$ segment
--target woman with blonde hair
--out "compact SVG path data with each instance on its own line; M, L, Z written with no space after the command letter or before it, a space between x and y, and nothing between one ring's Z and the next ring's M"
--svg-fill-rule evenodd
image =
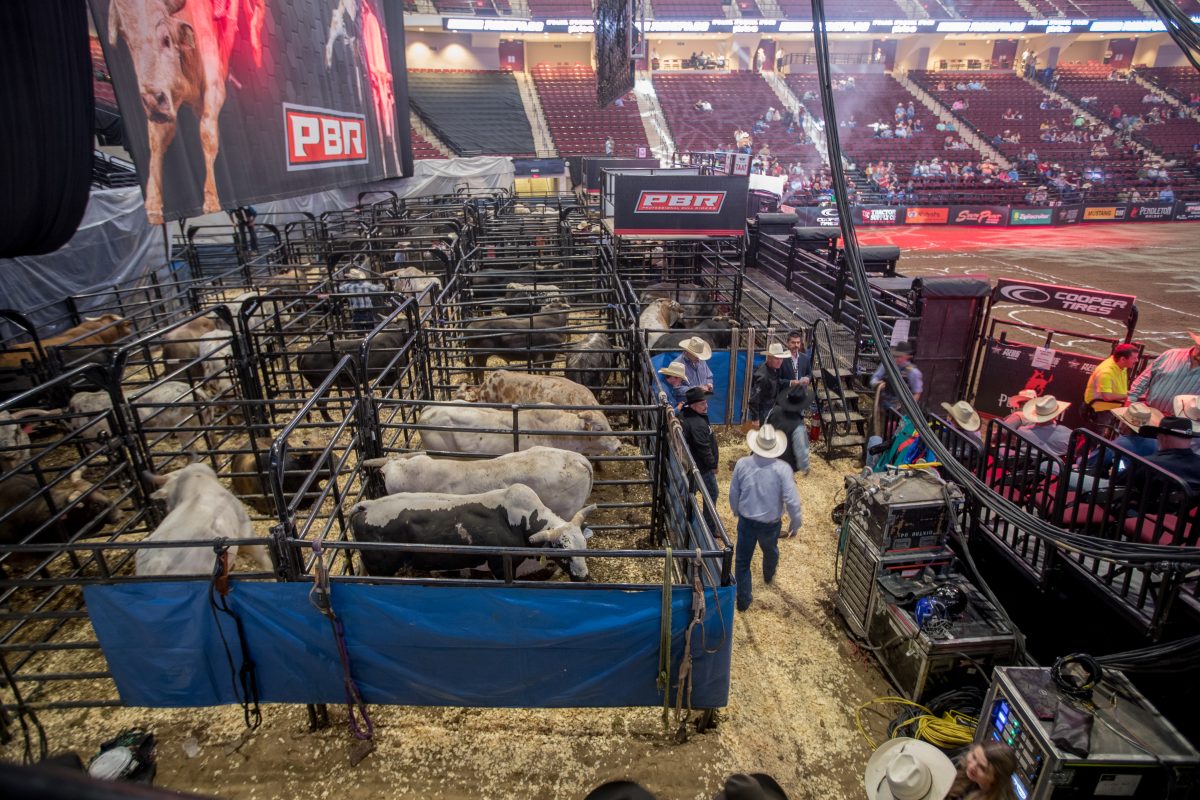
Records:
M972 745L960 759L955 778L944 800L1015 800L1015 794L1011 778L1017 767L1015 752L1007 745L993 740L980 744Z

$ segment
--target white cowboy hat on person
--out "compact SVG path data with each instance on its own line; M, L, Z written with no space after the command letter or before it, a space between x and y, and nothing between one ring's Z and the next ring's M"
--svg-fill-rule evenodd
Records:
M961 400L953 404L942 402L941 406L961 429L967 431L977 431L981 426L981 418L974 408L966 400Z
M1190 420L1194 431L1200 432L1200 395L1177 395L1173 400L1173 412L1174 416L1186 418ZM1159 423L1148 423L1156 425Z
M658 370L659 374L671 377L686 378L686 368L683 362L679 361L672 361L667 366L663 367Z
M1058 417L1070 407L1071 403L1057 400L1053 395L1046 395L1027 401L1022 409L1022 416L1027 421L1035 423L1043 423L1051 421Z
M1160 411L1140 402L1134 402L1128 406L1115 408L1110 411L1115 418L1135 432L1143 426L1149 425L1158 426L1164 415Z
M791 354L780 342L771 342L767 349L761 353L763 356L781 359L790 358Z
M694 356L702 361L706 361L710 359L712 355L712 349L708 342L698 336L694 336L684 340L680 344L681 349Z
M1014 395L1008 398L1008 404L1010 408L1015 408L1023 406L1030 400L1037 398L1037 393L1033 390L1027 389L1021 391Z
M868 800L942 800L954 782L956 775L954 764L940 749L926 742L904 737L887 740L872 754L866 766L864 782Z
M751 430L746 435L746 441L750 451L767 458L778 458L786 449L788 445L787 438L773 426L769 424L764 424L757 430Z

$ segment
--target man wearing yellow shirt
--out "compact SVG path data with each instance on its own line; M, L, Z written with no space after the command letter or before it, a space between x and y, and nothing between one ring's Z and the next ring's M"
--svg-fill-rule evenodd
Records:
M1128 395L1128 371L1137 363L1139 349L1132 344L1121 344L1114 348L1112 355L1100 363L1089 378L1084 395L1084 402L1094 411L1094 420L1091 427L1098 432L1107 432L1113 425L1112 409L1124 406Z

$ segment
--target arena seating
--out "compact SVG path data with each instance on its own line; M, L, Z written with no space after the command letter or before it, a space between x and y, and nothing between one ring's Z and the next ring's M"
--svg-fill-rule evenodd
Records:
M515 79L510 72L413 70L408 75L411 106L441 140L457 154L486 154L520 156L533 156L536 148Z
M528 0L528 6L531 17L537 19L555 18L578 19L592 19L594 14L591 0Z
M652 17L659 19L721 19L726 17L725 9L719 0L651 0L653 12Z
M1187 67L1150 68L1138 68L1138 74L1154 83L1160 88L1180 100L1186 103L1192 93L1200 93L1200 73L1189 66Z
M415 129L411 129L411 137L414 160L431 159L446 159L445 155L432 144L418 133Z
M97 104L106 105L114 111L118 108L113 87L99 39L92 35L90 42L93 72L93 83L95 100Z
M737 0L737 5L739 13L742 18L753 19L761 18L764 16L761 11L755 0Z
M827 12L832 19L905 19L911 15L893 0L861 0L861 2L839 4L835 9L827 6ZM811 4L806 0L778 0L778 5L783 16L788 19L811 19Z
M734 145L734 129L739 128L749 130L753 123L771 107L779 108L782 104L771 88L760 75L749 71L719 72L706 71L693 73L656 73L653 77L654 86L677 148L681 152L732 149ZM765 133L753 136L755 153L763 143L769 144L772 154L785 162L800 162L808 168L820 165L820 158L814 145L799 145L799 136L786 134L786 123L776 122ZM713 112L696 111L693 106L698 100L706 100L713 105Z
M1099 99L1089 107L1097 116L1107 120L1114 105L1119 106L1124 115L1140 115L1144 121L1155 108L1160 114L1173 115L1175 107L1167 103L1154 104L1141 102L1144 97L1152 92L1137 82L1120 80L1106 80L1112 68L1102 65L1061 65L1058 70L1059 79L1058 91L1078 102L1081 98L1094 96ZM1135 134L1135 139L1172 159L1191 160L1194 155L1192 146L1200 141L1200 123L1191 118L1183 119L1171 119L1161 124L1147 124Z
M579 64L537 64L531 71L550 131L560 155L603 154L606 135L614 139L615 156L636 157L638 147L649 147L636 100L631 95L625 98L623 107L609 106L603 109L596 108L596 77L592 67Z
M945 7L957 13L964 18L975 20L999 19L1008 20L1025 19L1030 13L1015 0L942 0ZM945 15L934 13L934 17L940 17ZM1061 16L1055 13L1051 16Z

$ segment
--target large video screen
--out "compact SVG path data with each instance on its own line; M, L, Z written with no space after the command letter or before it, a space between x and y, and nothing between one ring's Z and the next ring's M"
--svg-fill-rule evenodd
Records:
M634 4L628 0L596 0L595 42L597 69L597 98L599 107L603 108L632 90L634 86L634 64L630 56L630 45L639 34L635 27L632 16Z
M90 0L123 118L128 147L138 167L149 218L154 223L223 210L258 202L413 174L401 0Z

